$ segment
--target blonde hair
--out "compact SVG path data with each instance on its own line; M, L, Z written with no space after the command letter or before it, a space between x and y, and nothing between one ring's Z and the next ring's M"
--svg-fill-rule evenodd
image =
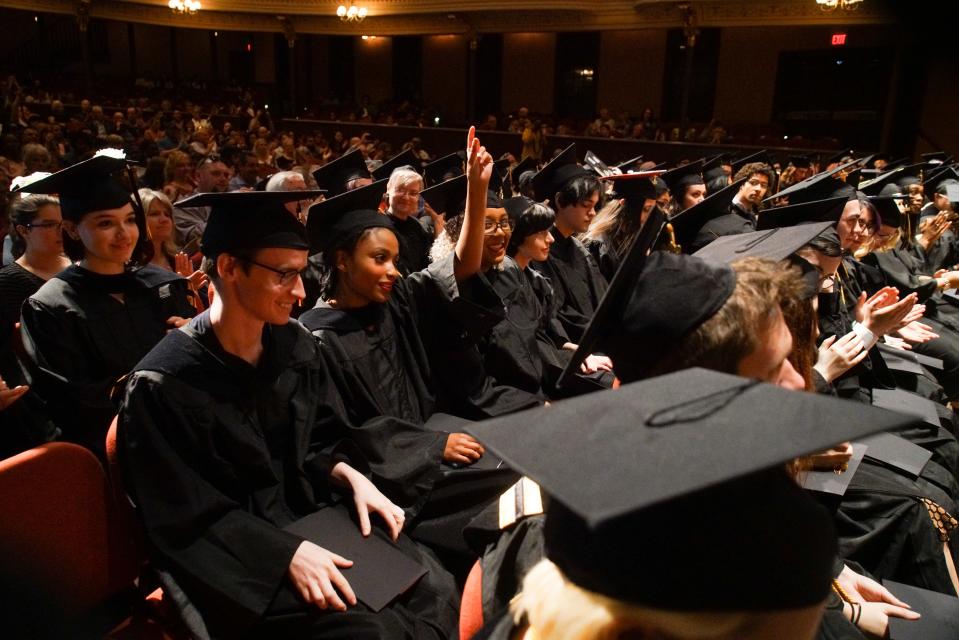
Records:
M155 202L159 203L168 213L173 221L173 206L167 195L162 192L145 188L140 188L138 192L143 208L143 213L145 221L149 216L149 212L152 206ZM161 246L161 250L171 264L173 265L178 248L173 240L165 240ZM149 224L147 220L146 225L149 234Z
M611 640L619 637L623 631L630 630L630 637L654 639L665 638L680 640L703 640L732 637L749 624L750 619L763 614L675 612L642 607L617 600L583 589L569 581L560 569L548 559L543 559L531 569L524 579L521 592L511 601L511 610L515 622L519 623L524 617L532 629L537 640Z
M176 169L179 164L185 160L191 162L190 156L185 152L177 150L172 150L167 156L164 172L164 179L167 184L173 181Z

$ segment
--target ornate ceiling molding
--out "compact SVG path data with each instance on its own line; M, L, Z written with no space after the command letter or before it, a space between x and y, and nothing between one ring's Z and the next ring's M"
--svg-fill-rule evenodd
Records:
M176 16L166 7L166 0L92 0L89 4L91 17L175 27L262 32L283 32L284 26L277 16L285 16L298 34L363 35L433 35L501 32L526 32L668 28L683 26L678 1L666 0L362 0L369 10L369 17L361 23L344 23L335 16L335 9L340 0L203 0L203 11L191 16ZM750 0L690 0L700 27L880 24L893 23L893 17L883 12L879 2L867 0L857 12L824 13L820 11L813 0L776 0L765 2ZM0 0L0 6L39 12L75 14L83 0Z

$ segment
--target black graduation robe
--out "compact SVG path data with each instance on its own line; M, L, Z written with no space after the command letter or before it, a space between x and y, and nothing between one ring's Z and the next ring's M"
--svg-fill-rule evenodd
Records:
M480 350L484 353L486 371L497 381L523 389L531 393L555 399L610 388L613 381L613 374L606 372L585 375L578 373L561 389L556 387L557 380L572 357L572 352L561 347L572 342L558 316L554 292L547 278L529 266L521 270L512 258L505 258L499 269L489 269L482 278L499 298L504 311L502 318L480 342Z
M137 365L127 383L118 432L124 474L165 590L180 596L181 611L195 607L203 621L199 624L215 636L232 637L253 630L257 636L272 637L272 626L300 637L447 637L456 624L456 595L452 579L429 554L401 535L399 548L428 568L430 572L408 593L376 615L359 605L344 613L325 613L301 604L287 580L288 565L303 538L280 529L335 499L328 480L330 469L340 460L368 472L362 453L346 435L345 407L327 379L328 372L311 336L296 322L263 328L264 351L256 367L222 349L205 312L181 330L172 332Z
M928 342L911 346L914 351L943 361L943 370L932 371L949 399L959 399L959 309L948 303L938 291L937 282L930 276L922 273L923 262L915 247L902 243L888 252L872 253L863 258L862 262L875 268L883 277L883 285L896 287L902 296L914 291L918 294L920 302L927 307L922 321L932 327L939 337Z
M389 302L360 309L334 309L322 302L298 319L313 334L329 367L332 382L344 399L353 438L360 446L388 496L409 511L413 537L461 555L467 552L460 532L476 511L499 495L516 477L510 470L454 469L442 461L448 434L456 429L450 416L458 416L462 421L487 418L539 405L541 398L492 380L485 371L474 335L486 331L492 320L481 305L461 298L453 273L452 254L423 270L396 281ZM390 420L370 422L381 415Z
M110 395L116 382L130 371L137 362L162 339L170 328L166 321L170 316L191 317L196 313L188 298L187 280L173 272L148 265L131 272L115 276L103 276L76 266L69 267L46 283L24 303L22 311L22 333L27 357L26 368L32 388L43 401L51 419L61 431L63 439L83 445L103 456L105 435L118 407ZM110 293L123 293L122 303Z
M730 205L729 213L708 221L699 231L689 247L682 247L684 253L692 254L704 247L716 239L723 236L742 234L755 231L757 219L755 215L745 210L734 203Z
M893 376L877 346L869 350L868 357L832 383L839 396L871 404L872 389L889 389L900 388L935 401L940 420L950 429L924 424L897 430L896 434L933 452L933 460L949 471L954 479L959 478L959 444L951 432L955 418L953 411L944 405L946 398L941 388L930 375ZM841 337L851 330L856 302L862 292L871 289L870 280L882 278L873 268L845 257L838 272L836 293L819 295L819 314L821 339L831 335ZM954 482L944 488L951 496L959 498L959 490Z
M403 220L390 214L400 246L399 267L403 277L422 270L429 266L429 253L434 239L432 233L419 218L411 216Z
M558 317L572 342L578 343L602 297L608 285L594 258L582 243L574 237L564 237L554 225L550 230L554 239L547 261L534 263L531 265L549 280L554 292Z

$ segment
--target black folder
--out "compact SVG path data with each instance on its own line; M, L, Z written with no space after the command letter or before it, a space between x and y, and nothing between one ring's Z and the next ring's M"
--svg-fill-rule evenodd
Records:
M856 441L853 445L853 453L846 469L841 474L831 470L822 471L816 470L805 471L800 474L801 486L805 489L839 496L843 496L866 454L868 446Z
M285 530L298 535L326 549L353 561L353 567L340 570L351 586L358 600L374 611L379 611L412 587L427 573L427 569L406 555L390 540L389 535L380 526L374 526L370 536L365 539L351 516L351 509L342 504L324 508L288 525ZM379 515L371 513L371 520L375 523Z
M926 464L932 456L931 452L901 437L888 433L881 433L863 440L863 442L868 448L866 452L867 457L910 474L914 477L918 477Z
M901 600L909 604L912 609L922 615L918 620L908 620L889 616L889 640L959 640L959 598L920 588L883 579L884 585Z

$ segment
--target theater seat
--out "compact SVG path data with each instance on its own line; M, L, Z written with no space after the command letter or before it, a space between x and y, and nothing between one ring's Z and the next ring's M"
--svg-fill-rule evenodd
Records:
M136 609L135 614L112 630L108 636L109 640L150 640L157 639L174 640L180 637L190 637L183 629L179 619L164 599L162 589L158 588L148 594ZM134 543L140 565L140 577L139 584L141 593L145 593L146 585L150 576L146 562L146 555L136 522L133 507L124 488L118 450L117 431L118 419L114 418L107 433L105 444L109 477L118 513L118 518L129 533L129 537Z
M102 466L95 456L85 448L70 443L52 442L0 461L0 555L7 585L29 585L67 619L82 616L121 591L131 588L137 575L138 561L133 544L118 520L111 487Z
M460 609L459 632L460 640L469 640L483 627L482 588L482 567L478 560L473 566L467 577L464 587Z

